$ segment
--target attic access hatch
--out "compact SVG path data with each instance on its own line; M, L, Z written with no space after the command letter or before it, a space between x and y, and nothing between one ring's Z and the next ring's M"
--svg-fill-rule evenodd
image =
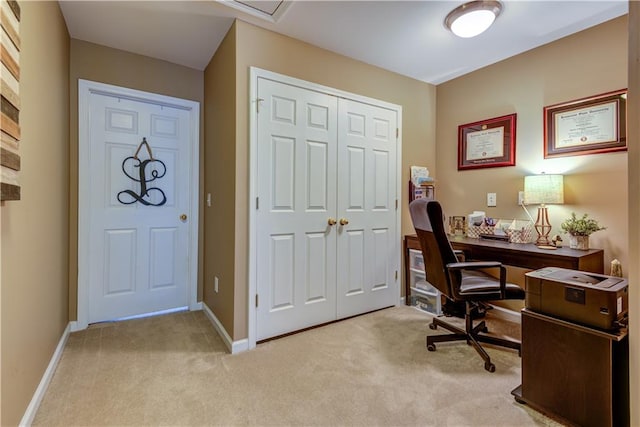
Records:
M291 1L287 1L254 0L255 1L247 0L242 1L238 0L216 0L220 3L251 15L273 23L277 22L284 14L291 4Z

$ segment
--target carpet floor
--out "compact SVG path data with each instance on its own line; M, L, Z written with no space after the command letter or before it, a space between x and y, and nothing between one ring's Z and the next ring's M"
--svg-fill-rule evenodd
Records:
M443 333L428 329L430 316L412 307L398 306L260 344L254 350L234 355L228 354L224 345L203 312L185 312L155 317L96 325L70 335L59 364L32 425L51 426L141 426L145 425L188 426L204 425L305 426L559 426L555 422L526 406L516 403L510 393L520 382L520 359L515 351L485 346L496 366L496 373L483 370L483 362L472 347L460 342L439 344L436 353L425 349L425 335ZM489 315L487 321L490 330L504 328L502 321Z

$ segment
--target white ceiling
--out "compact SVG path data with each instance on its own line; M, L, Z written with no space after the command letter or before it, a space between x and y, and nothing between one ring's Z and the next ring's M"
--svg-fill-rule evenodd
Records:
M473 39L459 39L444 28L443 21L448 13L465 1L322 1L300 0L289 2L265 1L263 9L277 12L265 19L254 8L251 14L239 10L237 2L212 0L188 1L89 1L59 0L60 5L72 38L83 40L164 60L201 70L206 67L235 18L272 30L349 57L428 83L438 84L536 47L628 13L628 0L549 1L539 0L503 0L503 12L488 31ZM261 2L242 0L246 4L259 7ZM224 3L236 3L234 8ZM590 54L587 45L584 54Z

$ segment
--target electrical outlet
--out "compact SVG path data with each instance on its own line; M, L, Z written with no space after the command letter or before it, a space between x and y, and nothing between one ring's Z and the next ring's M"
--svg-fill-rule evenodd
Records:
M217 276L215 276L214 279L214 290L217 294L219 290L219 280Z
M524 203L524 191L519 191L518 194L518 205L523 205Z
M493 207L497 206L497 198L496 193L487 193L487 206L489 207Z

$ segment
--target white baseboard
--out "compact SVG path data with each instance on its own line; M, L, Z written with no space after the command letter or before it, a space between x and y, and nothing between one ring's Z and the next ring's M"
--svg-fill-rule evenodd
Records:
M85 328L87 327L83 328L79 325L78 321L71 321L69 322L70 332L76 332L83 329L87 329Z
M71 330L71 321L65 329L53 354L46 370L43 375L39 384L18 426L29 426L32 424L38 409L56 369L60 359Z
M221 323L214 314L208 306L204 303L202 303L202 307L204 312L218 333L221 337L227 348L231 354L235 354L249 350L248 339L245 339L237 341L233 341Z

